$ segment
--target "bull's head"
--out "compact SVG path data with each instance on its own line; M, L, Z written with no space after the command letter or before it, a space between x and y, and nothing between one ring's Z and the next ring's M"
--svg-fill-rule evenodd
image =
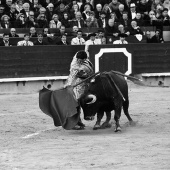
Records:
M91 81L88 88L84 94L80 99L80 104L83 110L84 114L84 119L87 120L93 120L95 115L99 109L99 103L98 96L100 95L101 91L100 86L101 88L101 85L99 81L96 80L98 80L98 76L91 80Z

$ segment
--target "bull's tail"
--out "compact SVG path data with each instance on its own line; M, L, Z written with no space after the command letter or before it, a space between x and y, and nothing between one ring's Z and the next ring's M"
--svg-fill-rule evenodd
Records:
M123 109L125 113L128 109L129 107L129 100L127 98L123 103Z

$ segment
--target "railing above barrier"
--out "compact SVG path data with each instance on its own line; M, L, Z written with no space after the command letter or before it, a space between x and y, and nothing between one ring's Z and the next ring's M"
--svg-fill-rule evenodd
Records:
M170 41L170 26L164 26L163 29L163 37L165 41ZM30 28L16 28L16 32L19 36L23 38L23 37L25 33L29 33ZM156 27L154 26L146 26L148 27L142 26L141 28L144 33L145 36L146 31L151 31L151 32L152 37L155 33ZM86 36L90 33L93 32L98 32L98 29L100 28L90 28L84 27L86 28L81 28L81 29ZM73 33L71 28L66 28L66 32L68 33L68 39L73 36ZM0 29L0 37L2 37L3 33L9 33L10 31L10 29ZM51 28L49 28L49 32L53 34L60 32L59 31L59 29ZM37 33L38 32L43 30L43 28L36 28ZM87 37L84 38L87 39Z

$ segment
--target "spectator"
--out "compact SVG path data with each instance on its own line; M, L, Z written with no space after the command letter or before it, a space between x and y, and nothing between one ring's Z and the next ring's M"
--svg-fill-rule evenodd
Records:
M85 2L81 5L80 10L81 14L85 9L85 6L88 5L90 6L90 10L93 11L94 11L93 7L91 3L91 0L85 0Z
M82 28L86 27L86 25L84 21L81 17L82 17L81 12L77 12L76 14L76 18L71 21L71 27L76 26L78 26L79 29Z
M48 28L49 27L48 24L45 14L39 14L39 16L37 18L37 24L38 26L36 27L41 28Z
M54 12L54 7L53 3L49 3L47 7L46 14L47 21L50 22L52 20L54 20L53 15L54 17L55 11Z
M3 35L3 39L0 43L0 46L12 46L12 45L9 40L9 34L5 33Z
M138 26L145 26L144 19L143 21L141 13L137 12L136 14L136 18L135 16L134 21L136 21Z
M57 31L54 35L54 36L58 36L61 37L63 35L68 35L68 32L67 34L65 26L61 25L60 29L58 30Z
M90 12L90 16L87 20L86 18L86 21L85 21L88 28L98 28L99 27L98 24L97 20L94 15L94 12L92 11Z
M88 3L84 8L84 11L82 13L82 18L85 20L89 18L90 17L91 7Z
M118 32L117 28L114 24L114 20L113 19L109 19L108 22L108 24L105 28L105 35L108 36L112 36L117 37L118 36Z
M106 38L104 34L104 31L101 29L99 29L97 34L98 36L97 35L96 39L98 42L98 44L106 44Z
M102 5L101 4L97 4L96 7L95 12L94 10L96 19L99 19L101 15L102 11L103 13L102 9Z
M17 16L17 18L15 22L15 28L25 28L25 26L26 28L25 17L23 13L19 13Z
M129 28L125 28L121 23L119 26L118 24L118 33L120 34L124 33L122 34L127 34L128 37L130 34L129 30L127 29Z
M163 26L170 26L170 18L168 14L168 9L166 8L164 8L162 12L162 18Z
M33 11L29 11L29 16L27 17L25 22L26 28L37 27L38 27L37 22L35 18L34 12Z
M103 7L102 11L106 13L106 18L109 19L110 17L110 13L111 15L112 11L109 6L108 4L105 4Z
M79 5L78 2L78 0L73 0L67 5L69 9L69 12L73 7L76 3L77 4ZM80 7L81 6L79 6L79 7Z
M6 0L6 4L4 5L5 9L5 11L4 9L5 14L9 13L11 8L12 2L12 0Z
M61 26L62 25L60 21L59 20L59 16L56 14L55 13L52 17L52 19L49 23L49 28L55 28L59 29Z
M10 8L10 11L7 13L6 13L10 18L10 22L12 26L13 28L14 26L14 24L16 20L17 16L19 13L16 9L16 5L14 4L12 4Z
M76 26L73 26L71 34L71 36L77 36L77 31L80 29Z
M46 8L51 2L51 0L40 0L42 7ZM57 2L59 1L57 0L56 0Z
M146 31L146 42L148 43L152 43L152 38L151 40L152 36L151 38L151 32L150 31Z
M17 0L16 3L16 9L20 14L20 12L23 8L23 0Z
M28 40L30 40L30 38L29 34L25 34L24 36L24 40L18 42L17 45L18 46L34 46L33 42Z
M148 16L144 18L145 26L152 26L154 21L156 21L156 19L155 12L152 10L150 11Z
M51 35L49 28L43 28L43 37L52 37L54 35Z
M100 18L97 20L98 24L98 27L101 28L105 28L107 23L108 23L108 19L106 18L106 14L103 10L100 14Z
M122 18L124 10L124 5L123 4L119 4L118 9L115 13L117 17L118 21L119 20Z
M32 11L34 11L36 18L38 15L39 11L42 6L39 2L39 0L34 0L32 6Z
M10 17L7 15L3 15L1 18L1 28L7 29L12 27L12 25L10 21Z
M131 27L129 29L130 35L134 35L139 34L143 35L143 32L139 26L138 26L136 21L132 21L131 23Z
M169 12L170 8L170 0L164 0L163 4L162 4L164 8L167 8Z
M61 20L62 26L63 24L66 28L70 28L70 24L71 26L70 21L69 14L66 12L64 12L63 17Z
M110 0L94 0L96 1L92 1L94 9L95 11L97 7L96 5L98 4L101 4L103 8L105 4L108 4L112 1Z
M16 33L16 29L15 28L11 28L10 30L9 37L19 37L18 33L17 35Z
M67 36L68 35L65 34L61 35L61 37L60 41L59 41L55 44L60 45L69 45L69 42L67 40Z
M89 58L89 46L92 45L98 45L102 43L100 42L96 39L96 34L94 33L92 33L88 35L89 41L88 39L85 43L85 51L87 54Z
M115 24L119 23L119 21L117 17L115 12L111 12L109 18L114 20Z
M56 15L57 13L59 17L59 20L62 19L64 13L68 11L67 10L65 7L64 3L61 3L57 9L55 11Z
M122 2L124 5L124 7L125 11L129 12L130 10L130 6L133 0L124 0L126 1Z
M84 37L83 39L82 36L83 34L81 30L78 30L77 33L77 37L73 38L72 37L71 44L72 45L84 45L85 43Z
M49 44L45 41L44 40L43 33L42 32L38 32L37 36L38 34L37 39L34 43L34 45L47 45Z
M120 3L118 0L112 0L109 4L109 8L110 8L112 12L116 12L118 10Z
M37 37L37 33L35 27L31 27L29 32L30 38L33 37Z
M156 12L156 18L161 22L162 22L162 16L163 6L157 5L155 12ZM163 23L161 23L161 24L162 24Z
M72 9L70 11L70 15L71 19L74 19L77 12L81 10L79 10L79 5L78 4L74 4L72 7Z
M127 12L123 12L122 20L121 18L120 20L120 24L124 25L125 28L129 28L131 24L131 19L128 18L128 13Z
M161 34L161 30L157 29L155 32L155 34L156 35L152 36L151 41L153 43L164 43L164 40Z
M23 9L19 12L22 13L26 16L25 17L26 19L29 15L30 9L30 4L28 3L24 3L23 5Z
M101 44L105 45L106 43L107 45L107 41L106 37L103 37L101 40Z
M43 7L40 8L38 13L36 13L35 18L36 18L40 15L38 14L42 14L46 16L46 9Z
M135 19L137 13L136 8L136 7L135 3L131 3L130 6L129 19L133 20L134 19Z
M2 5L0 5L0 18L4 15L5 15L4 9L6 8Z
M127 38L127 34L122 33L120 34L119 35L119 40L116 40L112 43L115 44L128 44L128 43L125 39L126 36Z
M147 18L148 15L150 10L151 10L151 8L149 4L149 1L145 0L140 0L137 6L137 9L136 10L142 14L143 19Z
M156 18L155 12L151 10L149 13L149 19L147 20L145 20L145 26L156 26L158 29L160 26L160 30L162 28L163 24L161 21Z
M162 4L161 0L153 0L151 8L151 10L155 11L159 9L163 9L164 8Z

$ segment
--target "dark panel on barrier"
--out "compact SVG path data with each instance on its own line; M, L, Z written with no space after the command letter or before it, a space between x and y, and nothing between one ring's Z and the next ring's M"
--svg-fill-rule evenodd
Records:
M99 60L99 65L100 71L108 71L112 70L119 71L123 73L124 73L128 70L127 65L128 67L127 61L127 57L122 53L104 53L100 59Z
M1 52L0 59L0 78L10 78L29 77L56 76L60 76L64 75L65 76L69 74L69 68L73 57L78 50L83 50L85 46L66 46L68 47L62 46L36 46L31 47L0 47Z

